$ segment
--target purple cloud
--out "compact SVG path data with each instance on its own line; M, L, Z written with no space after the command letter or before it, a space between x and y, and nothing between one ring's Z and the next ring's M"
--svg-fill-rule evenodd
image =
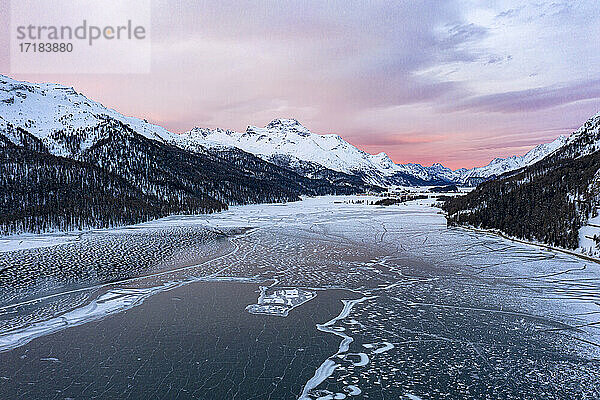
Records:
M468 98L454 106L456 110L472 110L477 111L511 113L537 111L584 100L596 99L600 99L600 79L596 79L564 85L554 85L545 87L480 96Z

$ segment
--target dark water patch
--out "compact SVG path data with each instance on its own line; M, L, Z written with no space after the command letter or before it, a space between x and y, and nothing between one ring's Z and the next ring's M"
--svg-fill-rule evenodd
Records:
M0 355L0 398L128 398L263 399L293 399L298 397L304 385L325 358L334 353L339 345L339 338L324 334L315 329L316 324L329 320L340 312L342 298L348 298L348 292L337 290L320 291L315 299L293 310L286 318L264 315L253 315L245 311L246 306L256 301L258 284L207 282L192 284L153 296L140 306L110 317L37 339L26 345Z

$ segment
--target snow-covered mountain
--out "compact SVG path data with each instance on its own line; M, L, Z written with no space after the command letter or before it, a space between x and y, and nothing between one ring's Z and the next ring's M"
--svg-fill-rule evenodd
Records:
M373 155L360 150L337 135L320 135L312 133L295 119L276 119L263 128L250 126L243 132L219 129L195 128L181 136L182 147L197 144L208 147L235 147L256 155L266 160L280 164L285 162L288 167L300 169L305 162L318 164L333 170L364 177L367 182L381 186L420 184L441 184L448 183L475 184L513 170L535 163L565 144L567 139L562 135L552 142L539 145L523 156L514 156L504 159L496 158L486 166L477 168L452 170L438 163L428 167L413 163L403 164L396 164L384 153Z
M549 155L565 145L568 140L566 136L561 135L556 139L549 143L540 144L522 156L513 156L506 158L494 158L488 165L465 170L458 174L460 183L471 183L476 184L481 181L495 177L507 172L513 171L533 164Z
M577 158L597 152L600 148L600 113L597 114L588 119L583 126L582 126L569 137L565 145L565 149L575 158Z
M457 176L453 171L439 164L428 167L417 164L395 164L385 152L373 155L360 150L337 135L332 134L322 135L312 133L295 119L275 119L263 128L250 125L245 132L236 132L232 130L196 128L181 135L181 146L192 146L196 144L212 148L235 147L277 164L283 164L292 169L303 168L305 163L317 164L332 170L363 177L369 183L383 186L421 184L437 184L456 181Z
M175 146L188 151L205 154L209 151L223 152L227 149L238 149L310 178L327 176L332 180L332 171L350 176L358 177L368 184L383 186L406 185L434 185L450 183L475 184L513 170L535 163L564 145L567 140L563 135L550 143L540 145L523 156L514 156L504 159L495 159L487 166L470 169L452 170L438 163L428 166L413 163L396 164L384 153L372 155L357 148L337 135L321 135L313 133L294 119L276 119L264 127L248 126L245 132L217 129L195 128L183 134L174 134L161 127L137 118L125 116L88 98L71 88L56 84L35 84L19 81L0 75L0 130L5 131L5 136L16 145L21 140L14 130L6 130L8 124L26 131L39 139L52 155L77 158L96 143L104 139L107 131L95 128L108 120L118 122L128 127L137 134L154 141Z
M162 127L138 118L125 116L118 112L88 98L71 88L56 84L22 82L0 75L0 130L14 145L19 145L22 139L15 129L5 129L10 125L14 128L22 129L41 141L42 145L53 155L79 159L97 143L102 142L110 133L110 129L101 128L116 123L124 125L135 134L158 143L169 145L197 154L225 158L233 157L231 151L225 152L212 146L208 148L197 140L188 140L185 136L170 132ZM333 185L350 187L358 184L361 188L367 188L362 180L352 175L339 174L334 171L311 168L311 173L303 173L302 176L317 180L324 179ZM237 149L237 158L246 158L249 154L240 154Z
M113 119L131 127L136 133L152 140L163 142L176 140L177 136L161 127L137 118L125 116L94 101L77 92L72 88L56 84L45 83L39 84L17 81L6 76L0 75L0 130L5 130L7 123L24 130L41 140L52 154L62 156L68 156L75 152L80 153L91 147L95 143L102 138L92 133L81 139L77 149L68 148L66 141L62 140L65 136L72 136L83 130L97 126L108 119ZM8 136L17 145L19 138Z
M597 256L600 252L600 230L597 223L600 206L600 113L585 121L583 126L567 138L562 137L546 145L539 146L524 156L516 159L516 164L525 166L490 181L480 190L474 190L463 196L449 199L444 206L450 224L466 224L479 228L500 230L508 235L530 241L535 241L571 249L578 248L589 255Z

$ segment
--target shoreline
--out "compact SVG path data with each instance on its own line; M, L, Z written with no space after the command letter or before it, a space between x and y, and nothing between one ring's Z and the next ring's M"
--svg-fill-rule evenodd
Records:
M575 251L562 248L542 243L530 241L509 236L500 231L496 230L477 228L467 225L456 225L448 228L454 228L482 234L487 234L499 237L506 240L539 248L558 252L576 257L587 261L591 261L600 265L600 259L594 258Z
M469 225L455 225L447 227L461 229L468 231L484 234L489 234L514 242L548 250L556 251L565 254L574 256L584 260L591 261L600 265L600 258L591 257L576 251L563 248L539 242L530 241L523 239L510 236L499 230L495 229L489 229L479 228ZM434 207L439 208L446 221L448 221L446 212L440 207L436 205L431 205Z
M218 230L218 228L206 222L213 218L214 215L223 215L228 212L234 211L242 207L261 207L270 206L274 207L290 205L310 199L323 198L341 198L357 196L364 197L372 196L367 194L345 195L331 195L311 196L301 196L301 199L296 201L269 203L253 203L228 206L228 209L212 213L198 214L174 214L142 222L135 224L123 225L101 228L94 228L92 227L80 230L58 231L49 231L40 233L28 232L16 233L8 235L0 235L0 254L4 253L48 247L52 247L56 245L75 243L81 240L82 237L87 235L126 232L129 232L142 229L160 228L170 225L168 221L175 220L179 224L190 221L195 224L200 224L204 226L208 229ZM246 228L256 228L247 226Z

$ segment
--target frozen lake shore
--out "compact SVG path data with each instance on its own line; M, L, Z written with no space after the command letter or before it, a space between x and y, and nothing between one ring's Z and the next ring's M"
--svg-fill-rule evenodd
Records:
M153 389L166 396L166 388L179 383L183 398L249 398L266 394L252 388L266 377L258 370L248 369L247 365L267 365L270 356L291 345L284 341L261 342L260 329L291 329L301 315L303 331L328 343L314 346L296 336L293 346L278 359L291 370L270 376L268 386L285 398L378 398L416 396L423 398L534 398L541 392L548 398L599 397L600 381L598 377L600 332L600 266L566 254L460 229L447 229L444 218L428 199L386 207L350 203L360 197L321 197L288 204L240 206L219 214L171 217L127 228L96 231L52 245L37 246L1 253L0 296L0 395L19 398L36 390L66 390L60 396L75 397L93 393L107 399L133 391L122 383L110 386L103 370L86 363L85 370L95 379L84 392L73 364L68 380L50 359L64 360L58 345L67 335L79 349L78 357L69 350L70 364L88 355L85 342L94 340L127 352L133 349L99 339L116 320L128 321L132 318L147 327L144 343L138 343L137 357L149 361L134 368L162 383ZM258 353L233 356L223 347L201 348L188 361L194 377L184 384L176 374L164 372L151 355L162 350L166 365L177 361L170 348L160 349L177 335L199 334L196 340L231 339L218 325L196 326L190 313L201 305L188 297L208 286L231 292L227 287L247 288L248 295L232 298L228 307L218 307L211 319L226 318L221 313L235 315L228 325L258 333L251 338L262 346ZM286 304L286 316L251 314L245 309L258 301L260 286L267 284L276 295L270 300ZM161 330L171 317L150 307L157 301L168 309L186 303L189 323L179 322L178 329ZM218 371L192 368L192 362L234 357ZM53 387L51 381L31 384L30 378L42 371L68 387ZM209 397L212 392L200 384L212 376L211 388L222 384L222 397ZM135 366L122 360L110 366L127 372ZM16 276L29 279L16 290L9 290ZM295 303L298 294L316 293L315 300L305 296ZM122 328L120 338L138 334ZM79 347L71 331L83 334ZM276 288L289 289L289 299ZM301 354L305 363L300 369L297 362ZM35 270L48 265L42 274Z

